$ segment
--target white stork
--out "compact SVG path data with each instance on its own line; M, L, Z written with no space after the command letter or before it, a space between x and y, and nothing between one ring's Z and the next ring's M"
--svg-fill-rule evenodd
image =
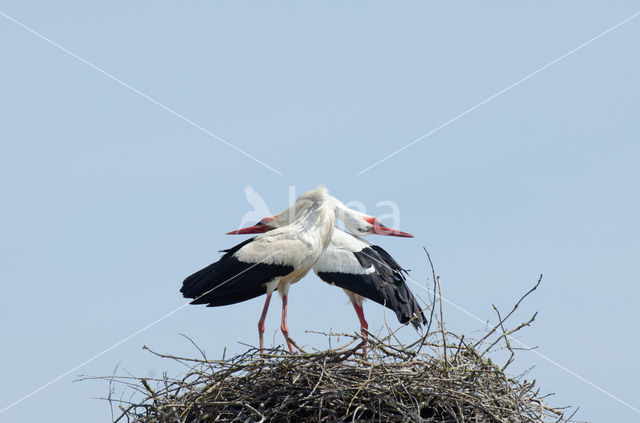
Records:
M227 250L219 260L186 278L181 289L184 297L193 299L192 304L208 304L208 306L219 306L237 303L265 294L267 295L258 325L261 354L264 346L265 319L273 291L277 289L282 297L282 312L281 329L285 337L289 351L293 353L287 323L287 297L290 286L305 276L330 243L335 223L335 208L333 200L323 185L315 189L304 193L296 200L295 206L298 211L295 221L290 224L272 230L245 241Z
M314 271L324 282L341 287L349 298L358 317L363 335L365 335L368 328L362 305L366 297L394 311L399 321L404 324L410 321L417 328L422 324L426 324L426 319L418 303L406 284L405 271L385 250L356 236L335 228L329 245L313 266ZM341 219L349 230L362 235L377 234L404 237L413 237L410 234L385 227L377 219L346 207L338 200L333 198L337 217ZM263 219L254 226L233 231L227 234L264 233L286 225L292 212L297 215L299 211L292 207L280 213ZM363 349L366 355L366 345Z

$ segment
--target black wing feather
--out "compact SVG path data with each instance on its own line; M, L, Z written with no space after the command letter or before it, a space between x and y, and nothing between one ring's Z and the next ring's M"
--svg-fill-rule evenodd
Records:
M251 299L266 293L265 285L277 277L287 275L294 270L293 266L261 263L249 263L238 260L234 255L239 249L255 239L251 238L227 250L222 250L225 254L216 262L211 264L188 277L184 281L180 291L184 297L194 299L190 304L206 304L210 306L219 306L232 304Z
M378 303L394 311L399 321L403 324L409 322L412 317L417 316L418 318L411 321L417 329L422 324L426 324L426 319L417 301L406 284L405 271L384 249L376 245L371 245L358 252L353 253L364 269L374 266L375 272L367 274L352 274L336 272L317 272L318 276L324 281L348 290Z

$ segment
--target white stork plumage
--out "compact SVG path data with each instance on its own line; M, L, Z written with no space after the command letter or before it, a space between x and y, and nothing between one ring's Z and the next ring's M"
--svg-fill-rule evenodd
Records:
M405 276L406 271L381 247L372 244L359 237L335 228L329 245L313 266L313 270L324 282L341 287L349 298L359 319L361 330L365 336L368 328L363 309L363 299L368 298L394 311L399 321L404 324L410 321L416 327L426 323L426 319L413 295L407 286ZM404 237L413 237L408 233L387 228L373 217L348 208L337 199L333 198L336 215L350 231L363 235L376 234ZM300 212L294 206L280 213L263 219L254 226L233 231L228 234L242 234L267 232L287 225L289 217ZM366 355L366 345L364 351Z
M281 329L285 337L289 351L293 353L287 323L287 298L290 286L305 276L330 243L335 223L335 206L325 187L320 186L315 189L304 193L296 200L295 205L297 212L295 220L289 224L269 231L247 240L227 250L219 260L188 277L184 281L181 290L184 297L193 299L192 304L206 304L210 306L221 306L248 300L266 293L267 296L258 325L261 353L264 347L263 335L265 328L264 322L273 291L277 289L282 297L282 312Z

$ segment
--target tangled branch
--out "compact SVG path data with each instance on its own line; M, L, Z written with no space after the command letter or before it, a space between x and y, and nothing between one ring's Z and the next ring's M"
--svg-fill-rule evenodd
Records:
M111 387L108 400L119 412L114 415L114 422L144 423L149 422L320 422L353 421L400 422L533 422L570 421L571 416L565 418L565 409L550 407L533 382L505 375L506 366L513 361L515 353L509 343L509 336L530 324L534 318L509 330L505 323L518 306L539 284L539 279L534 288L522 297L503 319L496 307L498 323L475 343L441 328L437 331L426 334L408 346L402 344L391 334L383 338L370 334L366 339L360 334L318 333L331 339L338 337L349 340L344 345L320 351L291 354L281 349L268 349L262 358L258 349L252 347L236 357L210 360L195 343L201 358L180 357L146 350L159 357L180 362L189 370L181 378L138 378L131 376L105 376L110 385L119 384L134 393L130 400L114 399ZM496 348L507 349L511 355L503 366L495 365L489 356ZM365 341L369 344L370 354L365 358L359 354Z

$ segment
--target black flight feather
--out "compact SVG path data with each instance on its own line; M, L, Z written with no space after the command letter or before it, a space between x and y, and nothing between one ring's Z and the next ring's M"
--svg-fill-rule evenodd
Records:
M217 262L211 264L188 277L184 281L180 291L184 297L194 299L190 304L206 304L210 306L219 306L232 304L251 299L266 293L266 284L276 278L290 273L294 270L293 266L261 263L251 263L238 260L234 254L244 246L253 241L253 237L231 248L221 251L225 253Z
M376 245L372 245L358 252L353 253L363 268L367 269L373 266L376 272L365 274L355 274L336 272L317 272L318 276L324 281L330 283L376 302L394 311L399 321L403 324L409 322L412 317L418 317L410 322L417 328L422 324L426 324L426 319L417 301L406 284L405 271L385 250Z

